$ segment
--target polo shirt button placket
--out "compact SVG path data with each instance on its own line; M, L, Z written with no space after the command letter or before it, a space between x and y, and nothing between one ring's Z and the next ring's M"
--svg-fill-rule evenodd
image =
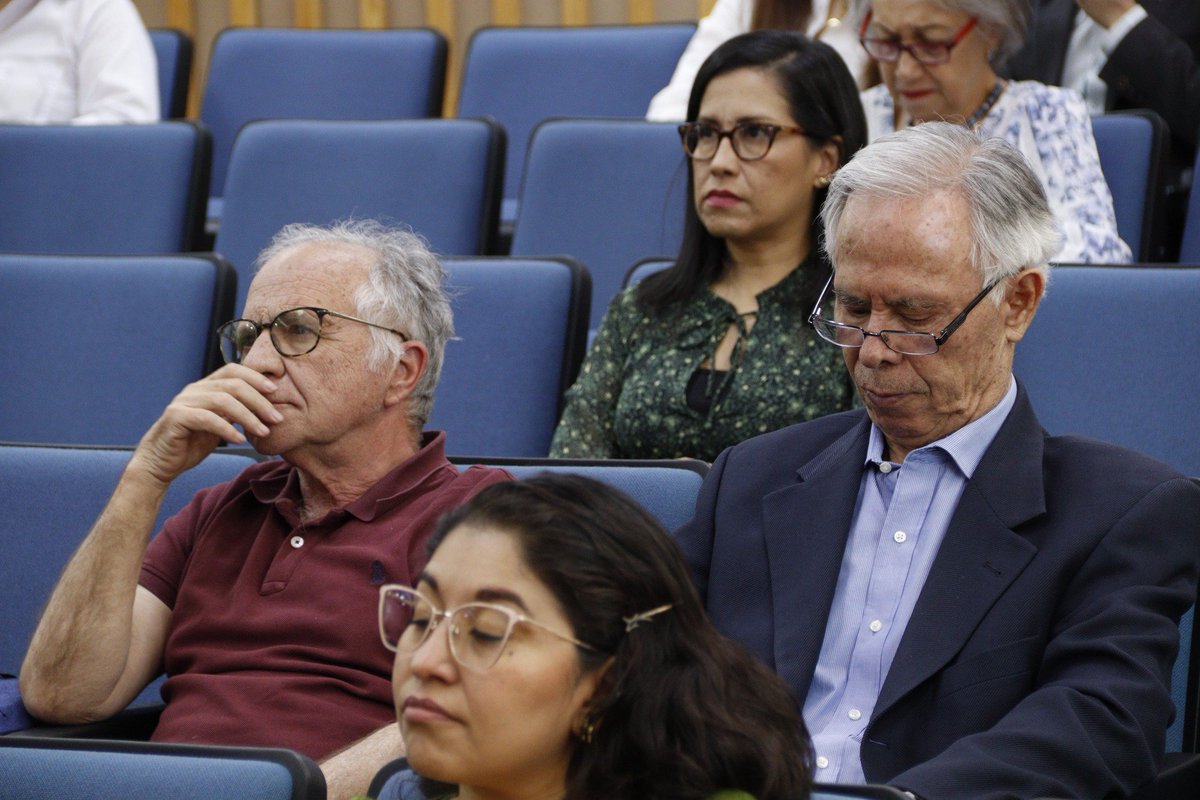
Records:
M296 535L290 538L290 544L292 547L297 549L302 547L304 545L305 541L303 537L298 535Z

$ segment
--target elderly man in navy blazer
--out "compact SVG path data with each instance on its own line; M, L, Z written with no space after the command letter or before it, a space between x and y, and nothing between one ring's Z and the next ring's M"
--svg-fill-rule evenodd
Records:
M836 174L823 213L833 275L810 320L824 340L841 348L864 407L757 437L723 452L705 480L694 519L677 533L716 626L749 647L790 683L814 739L818 781L891 783L919 798L1120 797L1154 778L1173 711L1169 670L1178 649L1178 619L1196 597L1200 488L1167 466L1128 450L1080 437L1046 435L1012 369L1014 349L1035 317L1056 243L1055 224L1036 176L1009 146L946 123L925 123L876 141ZM1063 358L1092 357L1098 369L1120 369L1084 342L1064 342Z

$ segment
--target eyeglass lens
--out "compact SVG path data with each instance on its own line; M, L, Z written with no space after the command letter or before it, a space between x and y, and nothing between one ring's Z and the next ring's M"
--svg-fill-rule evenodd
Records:
M951 52L977 24L978 20L974 17L970 18L958 32L949 40L927 40L919 39L911 44L905 45L897 38L881 38L867 37L866 33L873 16L869 13L860 32L860 40L867 53L876 61L887 63L897 62L902 52L907 52L919 63L929 66L944 64L950 60Z
M494 665L505 648L512 625L512 617L500 609L484 605L467 605L454 610L446 620L451 652L458 662L469 669L483 671ZM393 589L384 593L381 608L381 630L385 644L398 653L411 653L421 647L439 625L444 612L435 609L429 601L417 593L399 589Z
M929 333L898 331L882 331L878 334L888 347L897 352L908 355L929 355L937 352L938 348L936 337ZM864 345L867 334L859 327L840 324L820 317L815 317L812 321L813 326L822 338L840 347L847 348L858 348Z
M688 154L699 160L708 160L715 157L721 139L725 136L729 136L736 155L743 160L755 160L763 158L769 151L778 128L775 126L757 123L742 123L735 125L731 131L722 131L714 126L704 123L692 123L681 127L684 147Z
M945 42L931 42L917 41L910 45L902 45L898 40L890 39L865 39L864 46L870 56L878 61L888 63L897 61L902 51L907 51L920 63L928 65L936 65L945 63L949 60L952 44Z
M273 345L280 354L287 356L303 355L312 351L319 341L322 321L320 315L310 308L298 308L282 312L266 325L260 325L250 320L234 320L220 329L222 355L227 363L240 363L260 336L263 328L268 328Z

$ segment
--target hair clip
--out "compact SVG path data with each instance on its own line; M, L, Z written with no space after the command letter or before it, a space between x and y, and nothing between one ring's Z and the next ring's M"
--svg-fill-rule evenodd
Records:
M650 622L653 617L670 609L673 607L673 603L669 603L650 610L627 617L622 617L625 624L625 630L627 633L632 631L644 622Z

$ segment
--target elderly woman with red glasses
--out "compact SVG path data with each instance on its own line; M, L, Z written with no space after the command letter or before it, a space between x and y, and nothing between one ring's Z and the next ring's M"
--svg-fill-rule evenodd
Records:
M1118 263L1131 261L1131 250L1119 236L1110 192L1103 176L1086 106L1077 92L1032 81L1005 81L995 71L1022 43L1030 12L1028 0L873 0L860 29L860 39L869 56L877 62L884 83L862 93L871 140L905 126L933 120L956 121L986 136L1000 137L1023 153L1042 183L1061 232L1056 262Z

